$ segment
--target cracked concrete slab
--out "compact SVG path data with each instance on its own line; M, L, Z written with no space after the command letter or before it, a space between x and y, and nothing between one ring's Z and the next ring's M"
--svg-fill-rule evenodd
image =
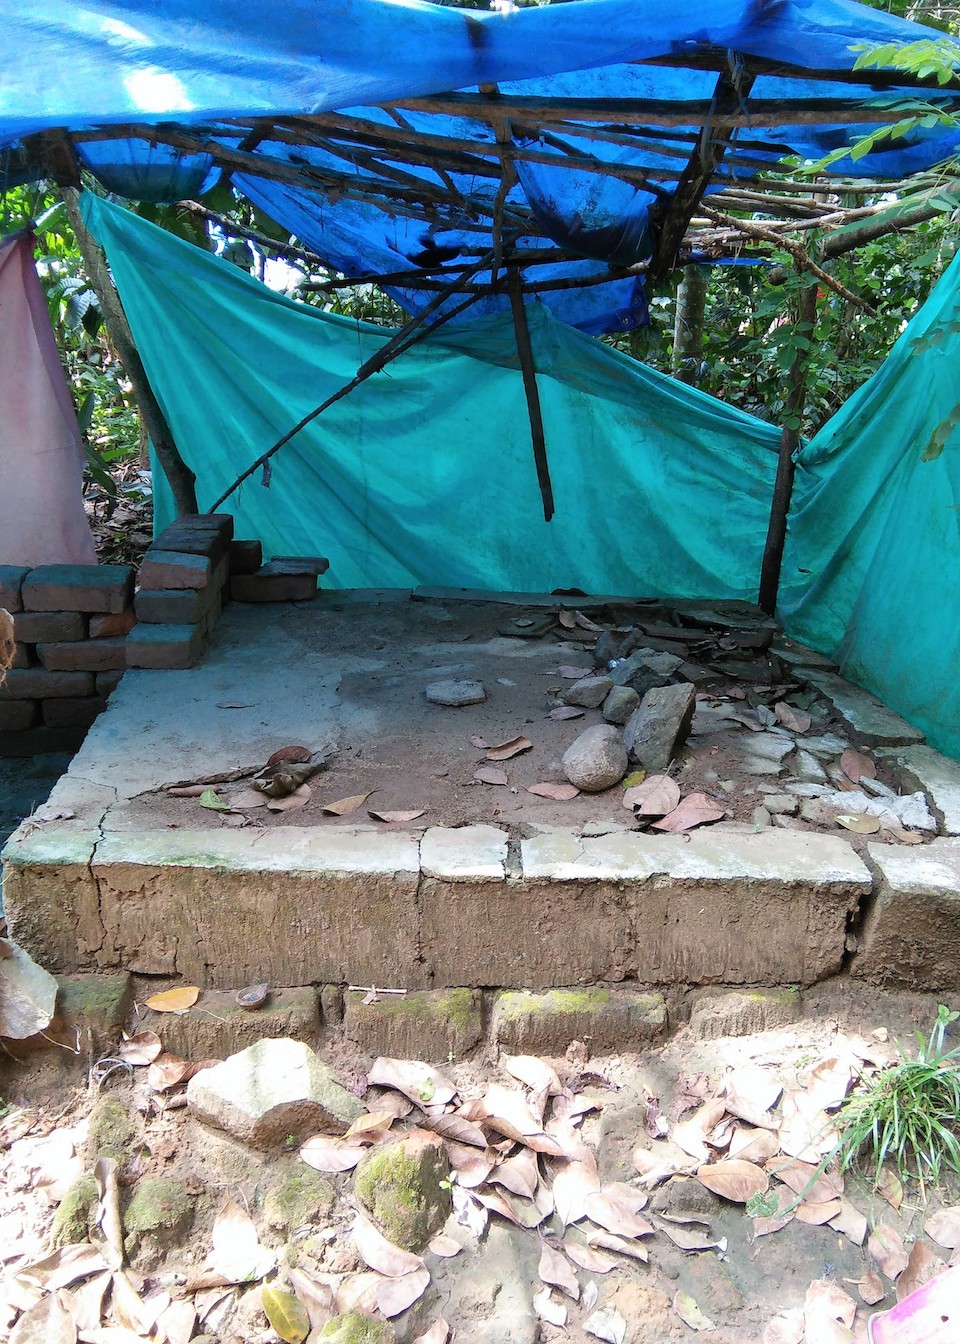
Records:
M927 746L917 745L887 756L904 786L921 790L927 794L947 836L960 836L960 764Z
M868 853L878 872L877 894L864 922L860 948L851 966L852 975L889 987L945 993L960 991L960 839L944 839L916 848L869 844Z
M808 668L804 670L804 677L828 698L837 711L864 745L875 747L905 745L924 742L924 734L891 710L872 694L835 674Z

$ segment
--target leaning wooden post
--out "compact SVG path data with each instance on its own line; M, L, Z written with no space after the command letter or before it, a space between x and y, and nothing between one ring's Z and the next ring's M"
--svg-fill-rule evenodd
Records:
M772 616L776 609L789 510L795 474L794 456L800 440L800 424L805 403L811 349L816 321L817 283L804 286L801 292L796 332L807 339L807 345L797 350L789 372L789 387L785 408L785 423L781 433L778 462L767 535L762 562L758 602L763 611Z
M157 460L169 483L178 515L197 512L195 476L181 457L166 419L150 385L113 281L97 244L87 229L81 215L78 190L71 186L60 186L61 194L69 221L73 230L90 284L97 296L106 330L129 378L143 423L152 443Z
M547 455L545 437L535 364L523 296L522 280L518 266L512 266L508 273L508 289L515 329L518 354L527 406L536 471L542 499L544 521L549 523L554 515L555 505Z

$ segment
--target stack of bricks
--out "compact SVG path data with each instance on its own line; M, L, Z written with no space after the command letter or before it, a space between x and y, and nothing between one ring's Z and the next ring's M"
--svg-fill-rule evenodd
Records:
M317 556L275 556L266 564L262 563L262 548L258 541L235 541L231 549L231 567L230 594L234 602L255 603L310 600L316 596L318 577L328 569L329 563L326 558Z
M138 623L126 642L127 665L132 668L181 669L192 667L199 659L221 615L229 577L233 518L227 514L184 515L162 532L148 549L141 565L135 608Z
M77 750L89 726L106 705L106 698L118 683L126 667L125 640L135 621L133 606L134 571L128 566L64 565L36 567L0 566L0 605L13 615L14 649L13 662L0 683L0 756L27 756L44 752Z

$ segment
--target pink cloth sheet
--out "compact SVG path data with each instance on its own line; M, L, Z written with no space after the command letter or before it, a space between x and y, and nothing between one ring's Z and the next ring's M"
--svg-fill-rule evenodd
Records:
M33 261L34 236L26 232L0 241L0 564L36 566L47 563L97 563L93 538L84 512L82 496L82 442L72 401L60 360L43 293Z

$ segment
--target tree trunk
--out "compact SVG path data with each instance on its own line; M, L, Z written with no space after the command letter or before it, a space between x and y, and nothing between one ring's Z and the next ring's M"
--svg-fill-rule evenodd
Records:
M682 270L680 283L677 290L672 368L673 376L690 385L694 385L699 381L703 347L705 305L708 281L706 268L699 265L687 265Z

